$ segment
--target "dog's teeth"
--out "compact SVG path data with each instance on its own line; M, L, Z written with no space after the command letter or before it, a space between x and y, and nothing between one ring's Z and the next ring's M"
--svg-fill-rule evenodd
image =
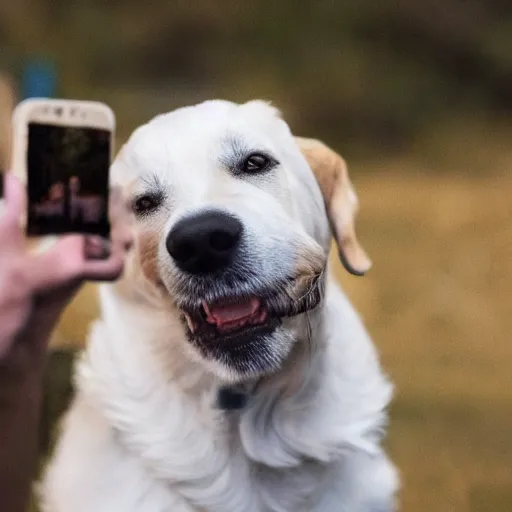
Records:
M206 314L206 315L210 315L210 309L206 301L204 299L200 301L202 302L201 303L203 308Z
M206 316L206 322L210 324L215 324L217 323L214 317L212 316L211 311L208 305L205 300L202 300L202 306Z
M187 324L192 334L193 333L196 331L196 327L195 324L189 315L185 313L184 315L187 322Z

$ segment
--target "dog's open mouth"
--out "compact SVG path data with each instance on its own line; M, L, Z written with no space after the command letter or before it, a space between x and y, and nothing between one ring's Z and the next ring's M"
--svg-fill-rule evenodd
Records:
M272 288L244 294L223 294L213 293L209 287L205 287L203 297L189 292L188 300L178 304L189 339L203 349L214 346L219 349L229 349L252 343L256 340L266 338L282 325L283 320L313 310L320 302L323 295L323 274L313 275L309 280L300 282L296 279L287 280Z
M183 311L188 328L192 336L206 339L220 338L266 327L274 327L280 320L276 317L271 315L262 300L256 297L229 299L214 303L208 303L204 300L201 301L201 307L195 311Z

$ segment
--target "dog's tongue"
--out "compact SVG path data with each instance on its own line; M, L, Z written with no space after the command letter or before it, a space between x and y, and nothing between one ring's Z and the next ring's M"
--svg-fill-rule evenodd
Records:
M256 313L260 306L260 301L256 298L251 298L244 302L231 303L220 305L209 305L203 300L203 307L207 316L207 322L219 326L236 323L251 317Z

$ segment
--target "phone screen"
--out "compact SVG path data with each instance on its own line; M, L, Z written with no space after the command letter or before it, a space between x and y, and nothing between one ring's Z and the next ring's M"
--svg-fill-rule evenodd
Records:
M108 217L108 198L109 172L111 153L111 132L103 129L62 126L46 124L30 123L28 127L27 172L28 204L27 234L37 236L50 234L79 233L97 234L105 237L109 237L110 229Z

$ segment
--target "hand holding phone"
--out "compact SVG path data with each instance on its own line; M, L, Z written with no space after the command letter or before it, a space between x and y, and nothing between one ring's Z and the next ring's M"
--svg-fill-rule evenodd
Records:
M26 233L30 236L39 236L70 233L96 234L106 238L110 237L109 206L109 170L113 148L112 140L115 127L115 118L111 109L102 103L67 100L39 99L23 101L15 110L13 117L14 136L13 159L13 171L27 186Z

